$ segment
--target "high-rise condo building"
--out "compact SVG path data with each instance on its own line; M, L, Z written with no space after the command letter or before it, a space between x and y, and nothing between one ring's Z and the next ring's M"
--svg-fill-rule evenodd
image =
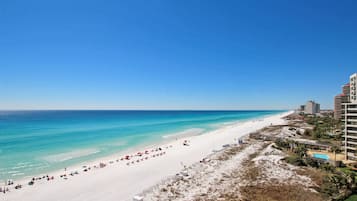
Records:
M348 103L349 102L350 92L350 87L349 83L347 84L345 84L342 88L342 94L336 95L334 99L334 117L336 120L340 120L343 112L343 108L342 104L344 103Z
M307 114L313 114L320 113L320 104L317 103L313 101L308 101L305 106L305 108L304 112Z
M344 123L344 127L343 131L344 135L344 143L343 141L346 160L356 160L357 158L357 103L356 85L357 79L357 73L354 74L350 76L349 99L346 103L342 103L342 111L341 118Z

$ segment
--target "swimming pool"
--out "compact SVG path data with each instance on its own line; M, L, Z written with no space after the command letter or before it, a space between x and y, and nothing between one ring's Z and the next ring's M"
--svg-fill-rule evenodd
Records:
M316 158L325 160L329 160L329 156L327 154L313 153L313 157Z

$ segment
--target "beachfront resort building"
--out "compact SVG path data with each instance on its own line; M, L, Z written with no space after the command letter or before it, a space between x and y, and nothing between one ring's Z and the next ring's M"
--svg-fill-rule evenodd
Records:
M349 83L345 84L342 88L342 93L348 96L350 95L350 84Z
M317 103L313 101L308 101L305 106L305 108L304 113L309 114L315 114L320 113L320 104Z
M301 105L298 109L298 111L303 113L306 114L311 114L316 115L314 114L320 113L320 104L317 103L313 101L308 101L305 105Z
M349 102L350 92L350 84L348 83L342 87L342 93L338 95L335 96L334 101L334 117L336 120L340 120L343 112L343 108L342 104L344 103L348 103Z
M344 130L343 128L344 136L344 142L343 142L346 160L356 160L357 158L357 100L356 87L357 77L357 73L354 74L350 76L349 95L349 99L346 103L342 103L342 107L341 120L343 121L344 125Z

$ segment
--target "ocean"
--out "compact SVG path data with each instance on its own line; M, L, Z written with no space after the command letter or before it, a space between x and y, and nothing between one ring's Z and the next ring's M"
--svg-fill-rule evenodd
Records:
M107 156L136 147L148 145L184 136L200 135L232 123L277 114L285 111L121 111L117 110L113 111L69 111L65 111L0 111L0 182L10 179L17 179L42 174L80 163Z

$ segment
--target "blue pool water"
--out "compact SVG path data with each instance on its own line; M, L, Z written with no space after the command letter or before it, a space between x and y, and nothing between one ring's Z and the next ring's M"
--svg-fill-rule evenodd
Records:
M313 153L313 157L316 158L320 159L329 160L329 158L327 154L325 154Z
M110 155L130 148L164 140L173 136L184 134L198 135L232 122L241 121L280 113L284 111L0 111L0 182L6 179L15 179L30 175L34 175L62 168L82 162Z

